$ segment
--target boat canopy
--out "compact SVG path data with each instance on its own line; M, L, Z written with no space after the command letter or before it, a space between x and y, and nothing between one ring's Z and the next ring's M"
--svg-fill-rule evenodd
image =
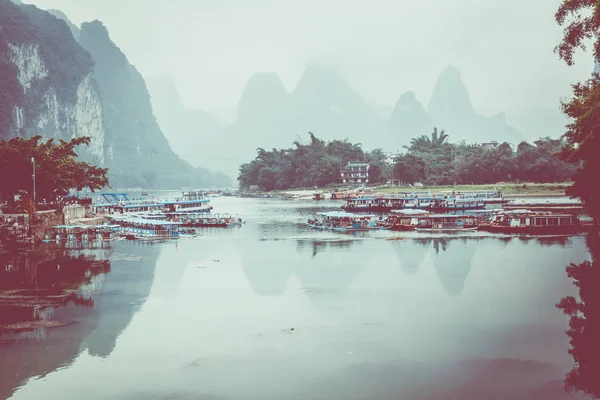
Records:
M367 218L372 218L375 216L373 215L359 215L357 214L340 211L333 211L329 212L323 212L318 214L320 215L331 218L350 218L354 219Z
M356 198L347 199L348 202L365 201L373 201L377 200L376 198L368 197L354 197Z
M118 203L122 201L129 201L128 196L127 198L127 193L100 193L107 203L111 204Z
M424 210L414 209L404 209L402 210L391 210L392 213L407 215L418 215L416 214L422 215L429 214L429 212Z
M445 218L449 219L468 218L469 216L462 215L446 214L436 214L432 215L429 215L421 217L424 218Z
M171 200L173 201L165 201L161 203L162 205L181 204L185 204L202 203L206 203L210 202L210 199L200 199L196 200L191 200L177 201Z
M154 225L160 226L171 225L179 225L182 223L180 222L176 222L161 220L157 220L141 218L129 218L122 220L123 222L137 224Z

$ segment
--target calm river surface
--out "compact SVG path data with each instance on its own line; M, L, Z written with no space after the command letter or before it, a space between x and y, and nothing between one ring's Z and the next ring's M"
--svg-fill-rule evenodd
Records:
M0 326L33 319L64 325L30 330L0 329L0 398L23 399L479 399L548 399L579 398L564 393L563 378L573 364L565 331L569 320L554 306L564 296L578 293L564 271L567 264L589 258L584 237L531 239L492 236L475 233L456 236L377 232L358 235L311 231L302 224L317 211L338 208L342 203L261 199L214 198L215 211L238 213L249 222L239 229L203 230L203 237L153 244L118 240L109 246L62 251L49 246L34 258L0 259L0 289L36 295L34 304L0 306ZM72 297L56 301L49 296L58 286Z

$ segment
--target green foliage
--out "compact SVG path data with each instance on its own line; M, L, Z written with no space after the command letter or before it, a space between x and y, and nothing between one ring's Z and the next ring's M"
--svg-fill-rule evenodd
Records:
M11 171L0 175L0 189L4 195L11 195L21 190L33 194L32 181L33 164L31 159L35 158L36 168L36 187L37 199L53 200L58 196L67 194L70 189L78 189L89 188L93 191L107 185L109 181L106 177L107 169L95 167L85 162L77 161L76 146L89 144L91 138L87 137L74 138L69 143L62 140L57 144L51 139L40 143L41 136L37 135L29 139L15 138L9 141L0 141L0 171Z
M398 156L393 171L393 178L408 183L421 182L425 177L425 162L423 158L409 154Z
M596 175L600 169L600 128L598 124L600 120L600 75L595 73L590 80L573 85L573 98L569 101L562 104L562 110L571 120L565 135L567 144L562 153L562 159L580 163L580 167L574 175L574 183L567 193L582 200L587 212L596 222L600 221L600 192L598 188L598 179ZM568 65L574 64L573 55L576 49L585 50L585 42L592 41L594 58L597 63L600 58L600 0L564 0L555 14L557 23L564 27L564 35L562 40L555 50Z
M303 187L324 186L340 182L340 169L349 162L363 161L370 163L369 178L370 182L384 182L390 173L385 154L379 149L369 152L364 152L359 144L353 144L346 141L335 140L327 143L310 132L310 144L306 145L294 141L295 148L267 151L258 147L256 158L249 163L241 165L238 180L241 187L248 187L256 184L264 190L283 189Z
M412 139L407 153L397 158L393 171L393 177L407 183L424 182L430 185L467 184L482 184L516 180L531 182L561 182L570 179L573 175L575 167L559 159L558 155L564 147L563 141L547 138L541 139L531 144L524 142L518 146L516 154L507 142L490 148L477 144L452 144L445 141L448 137L443 130L440 134L435 127L431 137L424 135Z

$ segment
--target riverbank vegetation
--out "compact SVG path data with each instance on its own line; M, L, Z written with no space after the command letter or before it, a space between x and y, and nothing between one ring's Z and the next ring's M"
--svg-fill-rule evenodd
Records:
M531 143L523 142L514 148L507 143L497 144L483 144L450 143L448 135L435 129L432 133L412 139L404 154L396 155L390 164L388 156L380 149L365 152L360 145L338 140L327 143L310 133L310 143L305 145L294 141L294 148L268 151L259 148L256 159L241 166L238 180L242 189L255 185L264 191L298 188L321 187L340 183L340 170L349 162L365 162L370 164L369 185L384 183L391 179L408 184L419 182L429 186L468 184L493 184L501 182L520 182L551 183L569 181L573 176L576 166L560 159L557 154L565 149L565 143L561 140L546 138Z
M319 139L311 132L309 144L302 144L296 141L293 148L287 149L275 149L269 151L259 148L255 159L248 163L241 165L238 179L241 188L245 188L256 185L263 190L286 189L318 186L323 187L340 181L340 169L349 162L365 162L370 164L369 175L369 181L373 183L385 182L387 178L387 169L386 156L380 149L365 153L360 144L354 144L344 141L335 140L327 143L323 140Z
M38 135L28 139L16 138L6 141L0 141L0 172L0 197L10 202L16 193L26 193L26 198L33 199L33 183L32 176L35 162L35 171L36 197L38 201L45 200L49 202L67 194L70 189L82 190L88 188L93 191L104 187L108 185L107 173L108 169L96 167L86 162L77 160L76 147L90 144L90 137L80 137L72 139L68 142L61 140L56 144L53 139L42 141L42 137Z
M472 184L491 184L501 182L533 182L537 183L564 182L570 180L575 170L575 166L559 159L558 155L564 148L565 144L561 140L546 138L537 140L532 143L522 142L514 149L509 143L496 144L492 143L484 144L449 143L447 134L434 128L433 133L412 139L406 153L397 157L392 173L394 179L406 183L422 182L431 185Z

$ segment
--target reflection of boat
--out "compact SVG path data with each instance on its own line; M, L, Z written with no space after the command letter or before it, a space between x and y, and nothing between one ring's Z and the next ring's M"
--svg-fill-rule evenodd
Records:
M217 213L210 215L183 215L179 216L178 221L185 227L201 227L205 228L214 227L219 227L240 226L246 223L241 218L237 218L227 213Z
M322 218L316 218L308 221L306 225L314 229L338 231L344 232L349 231L364 231L388 229L390 228L379 224L372 219L376 216L370 215L358 215L345 212L335 211L331 212L325 212L317 214Z
M477 230L477 224L472 216L437 214L439 215L418 216L418 223L415 230L422 231L462 231Z
M566 213L540 212L536 212L528 210L515 210L513 211L499 211L491 218L490 222L479 226L479 230L490 232L512 234L574 234L588 231L592 224L583 224L575 215Z

